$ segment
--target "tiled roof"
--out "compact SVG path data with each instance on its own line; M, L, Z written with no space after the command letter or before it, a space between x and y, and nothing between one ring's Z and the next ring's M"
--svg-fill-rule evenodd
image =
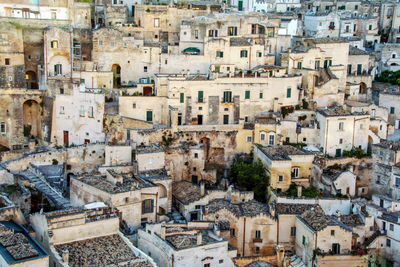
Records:
M258 147L266 156L272 160L290 160L290 155L310 155L313 154L305 150L288 145L273 146L269 146L265 147L258 145Z
M200 199L201 198L200 189L199 187L187 181L180 181L178 182L174 182L172 186L172 193L174 197L184 204L188 204L195 201Z
M208 209L208 213L215 213L220 210L225 208L237 216L244 216L248 217L255 216L259 214L266 214L270 215L269 208L268 204L262 203L254 200L235 204L223 199L217 199L210 201L208 205L207 204Z
M308 210L312 210L310 209L317 206L316 205L308 204L297 204L283 203L279 203L277 204L276 205L276 212L279 214L294 214L299 215L303 213Z

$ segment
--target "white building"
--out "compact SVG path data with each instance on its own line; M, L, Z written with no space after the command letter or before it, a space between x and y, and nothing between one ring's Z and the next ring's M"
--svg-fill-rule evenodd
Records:
M328 37L339 37L339 33L340 18L337 13L332 12L330 13L309 13L305 15L304 20L304 25L306 36L311 36L319 38Z
M63 145L67 146L72 144L76 145L94 142L104 142L105 138L103 131L104 99L104 95L100 89L86 89L83 83L82 85L73 84L73 91L72 95L65 95L61 94L56 96L54 101L53 108L52 128L51 141L58 145Z

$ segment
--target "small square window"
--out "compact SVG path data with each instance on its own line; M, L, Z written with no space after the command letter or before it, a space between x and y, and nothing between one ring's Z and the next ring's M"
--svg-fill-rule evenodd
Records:
M339 140L339 144L343 144L343 139L341 137Z
M132 106L133 109L137 108L136 107L136 103L133 103Z
M60 94L64 94L64 89L62 88L60 88Z
M147 66L144 66L144 72L147 72L148 70Z
M5 65L10 65L10 58L5 58Z
M331 230L331 236L335 236L335 230Z
M284 176L283 175L279 175L278 178L278 182L283 182L284 180Z
M194 153L194 158L198 158L198 153Z
M250 143L252 142L252 137L251 136L247 136L247 142Z

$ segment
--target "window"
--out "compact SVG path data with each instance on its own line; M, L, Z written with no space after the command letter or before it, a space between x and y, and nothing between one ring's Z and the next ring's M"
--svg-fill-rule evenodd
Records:
M54 67L54 75L62 75L62 65L60 64L55 64Z
M51 19L55 20L56 18L56 12L51 12Z
M60 94L64 94L64 89L62 88L60 88Z
M221 264L225 261L222 259L221 259L219 260L219 264Z
M123 47L126 48L127 48L127 43L123 43ZM128 61L128 63L129 63L129 62Z
M263 93L261 91L259 94L259 98L262 99L263 97Z
M223 58L223 51L216 51L216 57L219 58Z
M389 226L390 231L394 231L394 226L395 225L391 224Z
M283 182L284 180L284 176L282 175L278 175L278 182Z
M388 237L388 239L386 239L386 245L387 247L391 247L391 241Z
M240 57L243 58L247 58L248 54L248 51L246 50L241 50L240 53Z
M372 25L369 25L369 30L372 30Z
M146 66L144 66L144 72L147 72L148 71L148 67Z
M297 67L298 69L302 69L302 62L301 61L297 63Z
M331 236L335 236L335 230L331 230Z
M208 36L211 37L218 37L218 30L209 30L208 34L209 32Z
M362 64L358 64L357 67L357 75L361 75L362 73Z
M270 145L274 145L275 141L275 137L274 134L270 134L269 137L268 144Z
M251 136L247 136L247 142L250 143L252 142L252 137Z
M152 213L154 210L154 200L152 199L149 199L142 201L142 214L148 213Z
M148 110L147 112L146 110L146 121L148 122L152 122L153 120L152 110Z
M343 139L341 137L339 140L339 144L343 144Z
M299 168L296 167L292 169L292 177L294 178L298 178L299 176Z
M262 52L257 52L256 55L258 57L262 57Z
M358 10L358 5L355 5L355 10Z
M0 125L0 132L1 134L5 134L6 132L6 123L5 122L1 122Z
M159 18L155 18L154 21L154 28L159 28L160 19Z
M89 113L88 117L93 118L93 108L91 105L89 108Z
M315 62L315 68L316 70L320 69L320 62L321 61L317 60Z
M58 48L58 41L54 41L56 40L52 41L51 42L51 48Z
M205 265L204 263L204 267L210 267L210 263L206 263Z
M180 103L184 103L184 93L180 93Z
M195 30L194 34L195 32L195 39L199 39L197 38L199 37L198 30Z
M198 158L198 153L194 153L194 158Z
M246 91L245 92L245 99L250 99L250 91L248 90Z
M136 107L136 103L133 103L132 106L133 109L137 108Z
M260 139L261 141L265 141L266 136L265 133L261 133L260 135Z
M260 247L255 247L256 254L257 253L261 252L260 251Z
M64 114L64 106L60 106L60 114Z
M287 98L291 98L291 88L287 88Z
M256 239L260 239L261 237L261 231L260 230L256 230L255 233L255 237Z
M378 175L377 177L376 184L381 184L381 177Z
M398 188L400 188L400 177L395 177L395 186Z
M292 237L296 236L296 227L291 227L291 235Z
M232 92L230 91L225 91L223 97L223 102L226 103L231 103L232 101Z
M352 67L352 65L350 64L348 64L347 68L347 72L350 76L351 75Z
M228 36L236 36L237 34L237 27L228 27Z
M339 122L339 130L343 130L344 128L344 122Z
M5 58L5 65L10 65L10 58Z
M198 101L199 103L203 103L204 102L203 91L198 91Z
M395 107L390 107L390 114L394 114L395 112Z
M306 245L306 237L304 236L302 236L302 244L305 245Z
M231 237L235 237L235 230L236 229L232 228L230 230L230 235Z
M83 117L85 116L85 113L84 106L81 105L80 108L80 116Z
M98 42L99 46L102 46L103 44L103 43L100 39Z

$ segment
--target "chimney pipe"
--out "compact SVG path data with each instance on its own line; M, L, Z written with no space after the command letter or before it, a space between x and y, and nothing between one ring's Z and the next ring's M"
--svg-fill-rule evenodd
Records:
M165 240L166 234L166 227L167 226L163 225L161 227L161 237L164 241Z
M302 188L301 184L298 184L297 187L297 197L301 197L302 195Z
M200 190L201 196L204 196L205 194L205 183L202 181L200 184Z
M67 264L68 264L69 260L69 253L68 249L64 250L62 252L62 261Z
M199 230L199 233L197 235L197 244L198 246L202 245L202 234Z

